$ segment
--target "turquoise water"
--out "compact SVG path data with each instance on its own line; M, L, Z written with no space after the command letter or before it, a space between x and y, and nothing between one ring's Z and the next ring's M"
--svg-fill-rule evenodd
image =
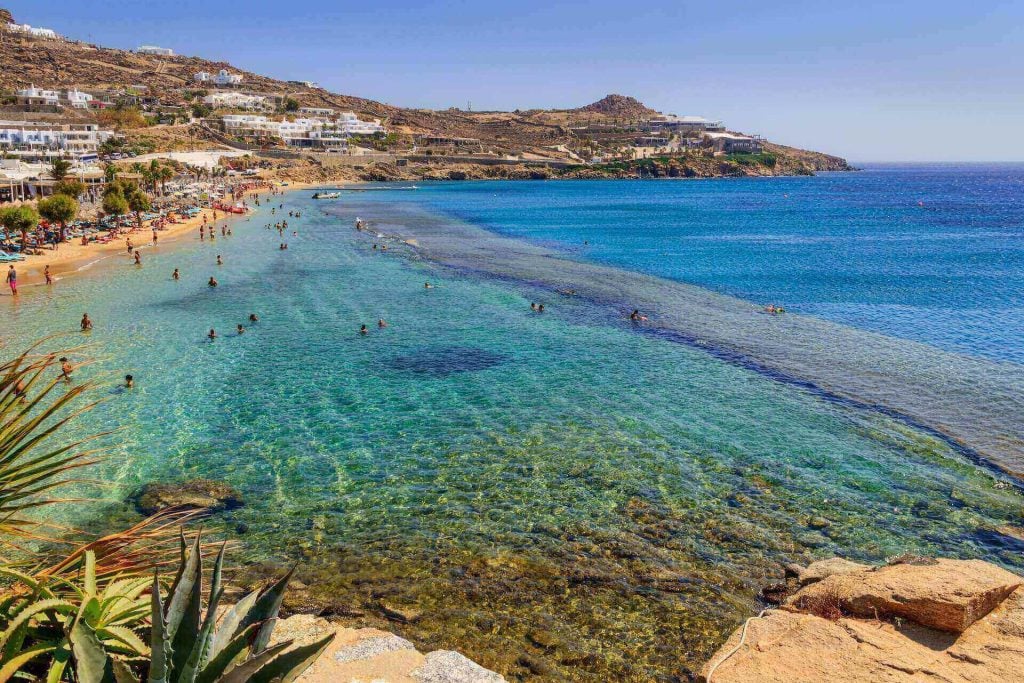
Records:
M905 551L982 558L1022 570L1021 546L997 527L1022 523L1020 491L996 468L975 463L988 445L966 429L947 439L941 429L893 416L921 406L896 401L903 392L877 378L835 387L820 367L823 333L840 345L860 332L802 316L770 318L748 305L595 258L485 234L448 193L494 193L580 192L580 202L623 190L613 183L457 184L431 190L348 193L338 203L313 202L304 191L280 200L303 212L284 252L266 210L234 224L234 237L145 250L142 269L122 263L59 282L51 291L30 287L18 303L3 298L0 336L10 349L59 331L97 360L80 377L137 377L136 390L102 389L109 400L81 421L82 430L119 429L103 476L110 482L93 514L122 518L124 498L143 482L203 476L226 480L242 491L247 506L219 517L226 529L245 528L240 563L302 560L303 600L361 623L383 625L382 603L418 608L424 615L412 624L389 624L427 647L454 646L516 678L539 672L549 679L666 679L697 667L734 625L757 609L757 588L780 575L780 562L837 554L874 561ZM979 375L983 387L1015 382L1017 364L922 352L920 344L872 336L864 347L902 360L894 371L929 392L937 382L927 362ZM368 220L374 230L416 239L418 247L352 229L356 215ZM651 323L634 327L624 315L639 298L651 306ZM658 195L692 192L697 183L644 184ZM744 322L742 353L715 341ZM795 342L784 357L765 345L782 331ZM675 308L703 321L699 336L671 316ZM857 373L860 360L835 350L832 364ZM87 338L74 332L83 310L96 322ZM232 329L252 311L261 319L239 338ZM869 392L884 403L873 410L849 395ZM563 278L578 294L559 296L550 278ZM1013 405L990 418L1013 422ZM530 301L546 301L547 313L531 313ZM204 336L211 326L223 336L211 344ZM937 415L921 409L921 423Z

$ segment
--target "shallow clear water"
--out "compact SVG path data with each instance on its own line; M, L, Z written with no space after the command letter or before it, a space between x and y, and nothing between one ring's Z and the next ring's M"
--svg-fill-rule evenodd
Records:
M280 200L304 212L284 252L265 212L234 224L234 237L145 250L142 269L125 264L60 282L51 292L29 288L18 304L1 299L0 338L13 349L46 334L67 330L69 344L84 341L74 330L85 309L96 322L87 353L99 360L78 376L135 377L139 385L129 393L106 387L110 400L81 421L83 431L121 427L105 472L111 484L95 514L122 518L121 500L142 482L203 476L222 479L241 489L247 506L222 517L228 528L245 523L243 557L251 561L302 559L303 599L365 623L382 624L382 603L419 608L423 618L397 628L427 647L457 647L516 678L533 673L586 680L667 678L698 666L736 623L756 609L756 589L779 573L780 562L836 554L875 561L903 551L986 558L1021 570L1021 546L995 529L1021 522L1021 497L1004 477L933 434L797 382L660 331L633 326L599 297L554 295L546 282L480 270L472 259L438 241L420 251L392 240L386 253L371 247L379 238L351 229L356 214L383 230L426 233L458 222L422 198L486 190L499 201L530 192L580 193L580 203L619 189L615 183L582 183L461 184L434 190L347 194L339 203L315 203L303 191ZM643 184L657 196L693 192L698 183ZM544 248L521 243L516 253L561 267ZM652 300L675 291L662 280L642 280ZM240 338L231 332L251 311L262 319ZM530 300L547 300L548 313L532 314ZM212 344L203 337L211 326L223 336Z

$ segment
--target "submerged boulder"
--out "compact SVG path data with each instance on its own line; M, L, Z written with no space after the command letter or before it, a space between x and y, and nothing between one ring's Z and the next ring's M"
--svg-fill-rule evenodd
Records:
M179 483L150 483L137 492L133 498L136 508L143 514L149 515L170 508L198 509L216 511L240 507L243 503L240 493L228 484L208 479L198 478Z

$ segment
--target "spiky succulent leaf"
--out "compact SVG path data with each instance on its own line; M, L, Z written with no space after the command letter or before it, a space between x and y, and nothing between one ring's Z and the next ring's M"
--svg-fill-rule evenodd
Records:
M180 681L180 674L185 668L193 647L199 637L202 615L202 567L201 552L199 546L199 536L191 554L197 558L195 576L191 583L188 601L184 603L184 610L177 629L172 638L172 652L170 668L172 678ZM189 584L186 571L179 586L179 591Z
M85 553L85 566L84 589L88 596L93 596L97 595L96 571L96 560L94 551L90 550Z
M259 592L251 592L227 611L221 619L214 636L209 655L211 659L215 657L241 632L247 628L243 621L256 602L259 596Z
M116 683L139 683L139 679L130 668L127 664L122 661L117 659L113 659L112 662L113 675Z
M113 675L110 660L95 632L85 621L77 619L72 627L70 637L75 668L75 679L80 683L102 683L108 680L112 680Z
M286 641L264 650L260 653L247 659L232 669L219 679L219 683L248 683L256 673L292 644L292 641Z
M201 561L200 538L198 534L194 545L176 579L175 583L172 587L166 613L167 628L169 636L174 639L183 620L200 606L194 604L195 585L201 581ZM198 623L195 628L198 629Z
M283 600L287 585L294 571L293 567L286 574L260 594L255 604L243 621L243 625L247 625L256 621L264 621L251 649L254 654L262 651L268 644L274 627L276 623L276 618Z
M213 683L221 678L243 654L249 647L261 625L257 623L246 627L224 645L216 654L212 656L207 664L202 667L197 676L196 683Z
M25 631L30 620L39 615L48 612L54 612L62 614L74 614L77 608L71 603L58 599L46 599L33 602L20 611L15 618L11 620L4 632L0 633L0 645L6 650L9 643L20 649L19 639L23 639Z
M222 596L222 590L212 594L207 608L207 612L200 632L192 646L191 652L182 669L178 673L178 683L193 683L201 667L207 660L212 638L212 634L216 621L216 614L217 606Z
M160 590L158 575L154 573L151 597L151 618L152 622L151 635L151 660L149 672L149 683L166 683L169 674L168 667L171 651L171 643L167 630Z
M323 652L337 635L332 633L313 643L286 651L276 657L263 667L253 673L249 679L249 683L290 683L309 667Z
M52 659L47 675L46 683L58 683L62 680L63 676L71 657L71 652L70 643L64 638L53 650Z
M45 653L53 651L57 646L57 641L44 641L33 645L23 650L9 659L5 659L5 663L0 669L0 682L5 682L11 679L23 666L36 657Z

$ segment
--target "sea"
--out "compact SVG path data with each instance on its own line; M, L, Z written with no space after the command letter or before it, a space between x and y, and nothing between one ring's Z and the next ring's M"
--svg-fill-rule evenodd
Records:
M77 515L111 530L136 518L129 498L146 482L212 478L236 486L246 504L213 517L214 532L239 541L232 555L238 577L259 577L298 563L296 600L322 613L399 632L424 649L455 648L514 680L686 680L743 620L765 607L759 590L782 579L782 566L836 555L877 564L905 554L983 559L1024 571L1024 504L1024 164L890 165L868 164L862 170L811 177L673 180L415 182L343 186L338 200L313 200L311 190L288 191L232 223L232 236L146 248L140 268L119 257L46 287L24 288L20 301L0 298L0 341L7 356L38 339L90 362L75 377L99 381L101 404L78 420L72 436L117 430L100 441L109 454ZM76 332L83 311L96 322L91 334ZM135 375L134 390L119 387L125 374ZM271 225L287 219L283 237Z

